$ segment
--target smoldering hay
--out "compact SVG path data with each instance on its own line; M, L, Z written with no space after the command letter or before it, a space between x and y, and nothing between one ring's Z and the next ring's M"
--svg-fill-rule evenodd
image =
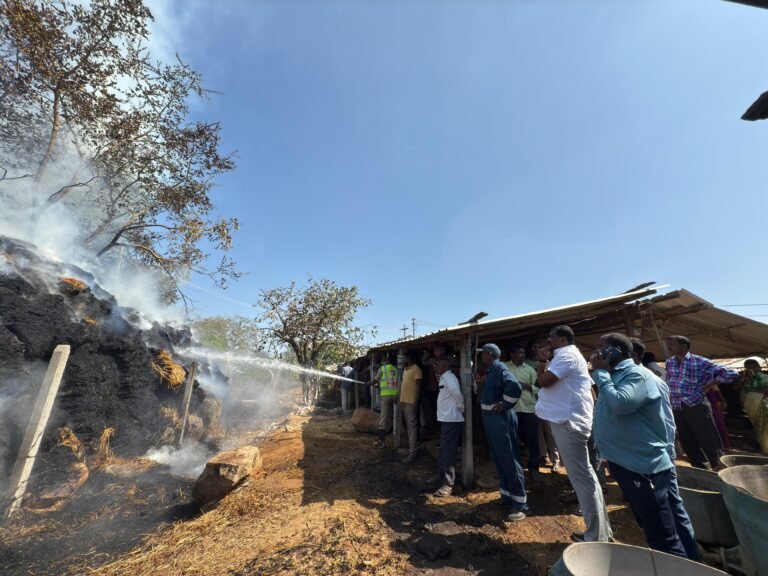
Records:
M106 429L114 428L110 449L121 458L137 458L152 449L173 444L176 438L182 397L177 381L185 375L184 367L172 361L176 347L191 345L191 334L189 329L148 322L137 311L121 307L113 296L101 288L93 275L83 269L42 255L33 244L0 235L0 423L0 490L4 490L48 360L57 344L70 344L71 353L53 411L44 435L31 483L41 478L54 483L73 463L72 451L58 445L62 426L71 430L83 445L86 462L96 457L100 438ZM203 427L196 437L202 440L220 411L220 402L198 385L192 397L190 412Z

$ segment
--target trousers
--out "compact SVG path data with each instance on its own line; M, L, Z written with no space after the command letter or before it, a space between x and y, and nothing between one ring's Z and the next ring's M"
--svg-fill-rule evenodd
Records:
M723 452L723 445L714 420L711 406L709 401L705 400L699 404L690 407L686 406L679 410L673 410L674 419L681 444L692 465L699 468L715 467L719 466L719 459Z
M417 450L418 436L418 404L414 403L410 403L400 402L408 436L409 448L410 454L415 454Z
M380 396L380 414L378 428L379 439L383 440L386 435L392 430L393 424L393 407L397 396L394 395Z
M538 471L540 464L540 452L538 431L539 429L539 418L533 413L517 412L518 426L518 436L528 451L528 461L527 466L530 471Z
M584 540L588 542L593 541L607 542L613 537L602 491L595 472L590 462L590 457L588 447L589 434L575 428L569 421L562 423L550 423L552 432L562 461L566 468L568 477L577 497L585 524Z
M541 458L543 459L544 455L548 455L550 462L553 466L559 463L560 459L551 429L550 423L545 420L539 419L539 443L540 449L539 453Z
M614 462L609 462L611 473L629 502L635 516L645 534L648 545L651 549L698 561L698 548L693 540L695 552L688 550L693 532L688 516L677 493L677 485L674 467L654 474L640 474L622 467ZM685 546L683 540L687 536L689 540L689 546ZM696 556L692 558L688 555L692 552Z
M483 410L482 415L483 425L499 478L501 501L523 511L527 508L527 499L525 490L524 479L517 441L517 416L514 410L507 410L499 413Z
M455 482L457 459L458 450L464 426L464 422L441 422L441 429L440 444L438 462L438 477L442 485L453 486Z

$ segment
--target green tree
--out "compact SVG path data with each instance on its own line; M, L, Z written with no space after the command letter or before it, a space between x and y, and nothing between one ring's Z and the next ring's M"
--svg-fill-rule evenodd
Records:
M340 362L358 354L367 331L353 324L358 311L370 305L371 301L359 295L358 287L343 287L328 279L317 280L310 278L305 286L297 286L295 282L285 287L262 290L256 306L262 311L257 320L264 333L267 344L275 352L288 345L300 366L317 367L327 364Z
M202 346L224 352L236 352L254 354L263 346L263 340L259 329L256 325L254 320L240 316L217 316L200 319L192 323L192 327L195 337Z

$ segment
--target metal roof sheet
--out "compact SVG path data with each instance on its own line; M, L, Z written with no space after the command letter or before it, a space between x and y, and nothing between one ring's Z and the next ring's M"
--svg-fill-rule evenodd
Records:
M768 325L716 307L706 300L684 289L675 290L652 298L647 298L668 286L652 286L646 288L586 302L468 324L462 324L420 336L379 344L369 350L374 351L411 347L422 348L433 342L457 342L461 337L471 334L481 343L492 341L510 341L535 334L541 335L542 331L555 324L570 324L576 333L577 345L586 355L595 348L601 335L613 331L624 332L641 339L650 351L655 353L659 359L665 358L659 340L674 335L683 335L691 340L693 353L713 358L730 358L752 356L768 357Z
M378 344L369 350L374 351L425 344L437 341L454 339L468 333L476 334L481 337L491 337L498 334L505 334L522 327L554 321L562 323L570 319L578 319L609 310L623 309L623 305L651 295L668 286L653 286L620 294L575 304L477 322L460 324L420 336L401 339L384 343Z

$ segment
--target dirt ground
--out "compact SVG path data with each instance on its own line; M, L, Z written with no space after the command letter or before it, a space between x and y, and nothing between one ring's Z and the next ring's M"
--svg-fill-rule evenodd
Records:
M263 467L245 484L205 514L196 513L189 503L188 489L161 475L148 474L124 484L96 484L51 519L28 512L23 521L0 528L0 573L6 575L191 576L234 576L344 574L377 575L545 575L569 543L571 531L584 529L575 504L564 504L558 499L571 489L565 474L544 469L545 481L530 488L528 500L533 510L529 517L515 524L504 523L505 510L495 503L499 496L493 464L476 454L476 486L445 499L435 499L425 487L425 481L435 472L437 448L435 438L424 441L418 461L409 467L401 463L405 450L394 451L390 435L386 449L373 447L373 436L354 431L349 417L325 415L290 416L261 444ZM644 539L616 484L609 481L607 499L613 529L619 542L644 546ZM728 421L735 447L752 451L754 442L744 418ZM98 500L99 514L77 516L85 497ZM119 508L117 492L131 497ZM264 436L244 437L246 444Z
M124 575L254 576L266 574L475 575L544 575L568 544L571 531L583 528L576 504L564 505L557 500L570 488L564 473L548 473L543 483L533 487L528 497L534 512L522 522L505 524L504 510L493 502L498 499L492 463L487 462L477 467L478 484L472 490L439 500L424 490L424 482L435 472L435 441L424 442L420 459L411 466L401 464L401 455L390 446L382 450L373 446L372 436L355 432L348 417L334 416L293 417L262 446L263 467L257 476L206 514L176 524L149 537L144 544L91 573L103 576ZM617 539L622 542L643 545L643 538L614 483L608 488L609 511Z

